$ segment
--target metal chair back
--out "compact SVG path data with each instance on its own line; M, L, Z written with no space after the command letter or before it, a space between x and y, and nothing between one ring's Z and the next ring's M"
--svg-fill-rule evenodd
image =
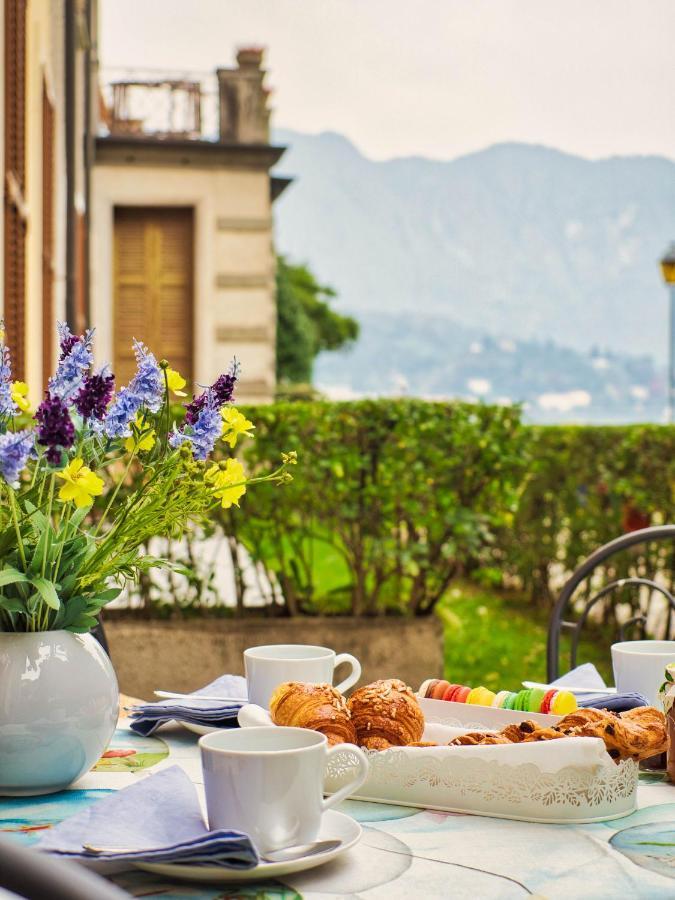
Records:
M660 542L672 545L675 563L675 525L664 525L640 529L621 536L599 548L578 567L567 581L562 589L550 618L547 648L547 676L549 683L559 676L560 640L563 629L571 633L570 670L576 666L581 632L592 610L605 598L612 598L612 593L631 587L649 589L649 605L655 594L663 597L667 605L663 639L670 639L675 609L675 599L670 587L656 581L657 573L653 573L652 577L636 572L611 580L596 590L591 583L594 575L623 552L637 546ZM649 607L644 609L638 607L628 619L620 624L618 631L618 640L624 640L630 628L638 627L642 638L646 638ZM575 594L585 582L588 586L589 597L581 602L575 601ZM575 611L579 617L574 621L567 620L567 616Z

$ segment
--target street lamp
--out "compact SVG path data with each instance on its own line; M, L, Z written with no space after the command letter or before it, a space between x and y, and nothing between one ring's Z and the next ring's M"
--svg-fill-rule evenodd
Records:
M665 283L668 287L670 296L670 346L669 369L668 404L668 422L673 423L675 408L675 243L671 243L660 262L661 269Z

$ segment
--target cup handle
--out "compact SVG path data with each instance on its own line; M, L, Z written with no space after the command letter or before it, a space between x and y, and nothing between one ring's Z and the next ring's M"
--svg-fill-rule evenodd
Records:
M343 662L348 662L351 666L352 670L349 676L336 686L336 690L343 693L357 683L361 676L361 664L354 656L348 653L341 653L336 656L334 669Z
M358 764L358 769L354 777L350 782L328 798L322 800L322 812L333 807L341 802L357 791L365 781L368 775L369 765L367 757L359 748L354 745L348 744L339 744L329 749L326 758L329 759L330 757L343 752L348 748L349 753L356 757Z

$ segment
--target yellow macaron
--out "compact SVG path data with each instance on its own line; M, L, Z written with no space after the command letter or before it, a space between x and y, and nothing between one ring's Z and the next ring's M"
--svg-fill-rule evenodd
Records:
M578 706L576 698L572 692L562 690L555 695L551 703L550 712L556 715L566 715L577 710Z
M483 686L479 686L479 687L472 689L467 698L466 703L476 705L491 706L496 694Z

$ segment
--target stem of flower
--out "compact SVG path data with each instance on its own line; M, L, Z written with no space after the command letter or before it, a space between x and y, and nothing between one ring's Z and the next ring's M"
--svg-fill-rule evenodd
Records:
M19 525L17 511L16 502L12 488L8 486L8 490L11 512L17 539L17 547L24 571L27 571L27 565L23 542Z
M136 445L131 453L126 467L124 473L118 482L115 488L101 518L98 523L93 535L95 539L100 532L102 526L105 521L121 487L125 480L130 470L131 465L136 454Z
M53 528L51 520L55 480L55 475L52 473L50 480L48 503L46 517L48 525L47 527ZM41 566L41 576L44 577L45 575L48 551L47 552L47 546L48 542L45 542Z

